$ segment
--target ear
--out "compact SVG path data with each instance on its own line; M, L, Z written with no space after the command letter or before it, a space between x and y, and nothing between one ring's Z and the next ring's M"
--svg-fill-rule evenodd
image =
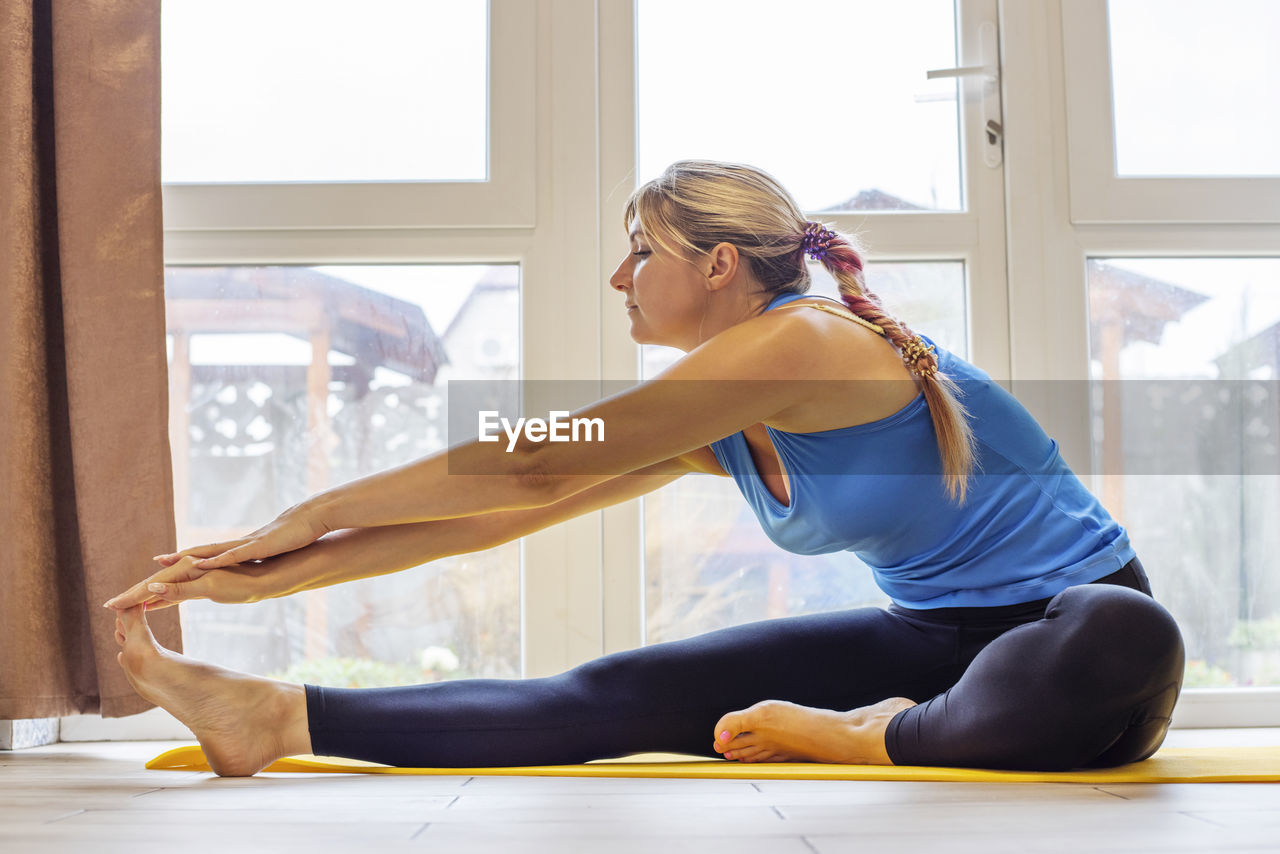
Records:
M740 258L737 248L730 243L722 242L713 247L702 260L701 268L707 270L708 290L718 290L728 285L736 276L740 268Z

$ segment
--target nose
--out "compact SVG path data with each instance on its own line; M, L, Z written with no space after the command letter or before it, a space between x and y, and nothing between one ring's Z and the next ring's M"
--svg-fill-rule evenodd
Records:
M623 291L630 287L631 281L629 258L623 260L611 276L609 280L610 286L616 290Z

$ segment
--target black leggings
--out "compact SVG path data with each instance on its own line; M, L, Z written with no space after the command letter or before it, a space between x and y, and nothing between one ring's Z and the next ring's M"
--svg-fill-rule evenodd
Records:
M1184 662L1182 639L1173 618L1153 598L1142 565L1136 560L1095 583L1070 587L1051 598L1005 607L911 610L894 605L763 621L605 656L553 677L516 680L468 679L405 687L354 689L305 686L313 752L401 766L470 767L566 764L643 752L674 752L714 756L712 728L721 715L771 698L840 711L869 705L890 697L906 697L920 704L896 714L886 731L886 747L893 764L1045 770L1116 766L1148 758L1163 742L1181 685Z

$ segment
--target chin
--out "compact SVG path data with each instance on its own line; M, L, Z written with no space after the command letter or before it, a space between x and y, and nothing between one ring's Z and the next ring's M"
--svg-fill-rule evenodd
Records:
M629 330L629 336L636 344L645 344L654 343L640 329L634 318L631 318L631 322Z

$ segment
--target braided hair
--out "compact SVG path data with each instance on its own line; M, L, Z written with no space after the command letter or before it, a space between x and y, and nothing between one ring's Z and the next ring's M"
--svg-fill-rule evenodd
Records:
M939 369L936 354L908 326L888 313L877 295L866 287L862 259L849 238L837 232L826 231L830 236L824 253L819 260L837 282L841 299L854 314L882 328L885 337L899 352L908 369L921 378L921 386L930 410L944 466L946 487L950 498L963 505L967 489L967 474L972 468L976 442L967 421L968 411L959 401L959 388L954 381Z

